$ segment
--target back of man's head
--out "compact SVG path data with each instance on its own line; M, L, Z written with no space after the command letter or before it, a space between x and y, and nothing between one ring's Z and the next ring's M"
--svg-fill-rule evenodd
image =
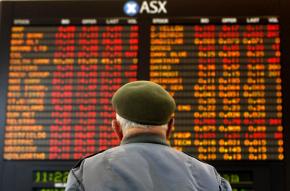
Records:
M136 81L125 84L117 90L112 99L112 105L116 112L116 118L123 131L132 128L139 128L143 129L150 128L160 128L167 129L169 123L172 118L176 105L174 100L172 96L161 86L153 82L147 81Z
M149 125L162 125L168 123L176 107L175 102L171 95L164 89L159 85L153 82L147 81L136 81L134 82L128 83L123 86L117 90L112 99L113 107L118 115L126 119L140 124Z

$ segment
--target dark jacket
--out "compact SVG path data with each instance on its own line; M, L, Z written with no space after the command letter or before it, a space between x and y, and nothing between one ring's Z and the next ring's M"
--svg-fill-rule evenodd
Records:
M120 146L108 150L85 159L78 163L78 165L70 171L66 188L66 191L231 191L230 184L218 174L214 167L211 166L172 148L167 145L165 140L155 135L140 135L124 140Z

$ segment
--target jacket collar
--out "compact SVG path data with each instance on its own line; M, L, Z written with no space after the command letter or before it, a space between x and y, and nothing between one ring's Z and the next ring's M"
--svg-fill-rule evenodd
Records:
M169 145L166 140L166 139L157 134L147 133L141 133L143 134L138 134L130 136L125 138L121 141L121 145L129 144L134 143L148 143L159 144L169 146Z

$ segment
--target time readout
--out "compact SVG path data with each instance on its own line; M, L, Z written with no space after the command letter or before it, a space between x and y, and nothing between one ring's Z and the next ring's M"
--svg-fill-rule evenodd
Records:
M33 172L33 182L36 184L46 184L53 183L51 184L60 183L65 183L67 182L67 178L69 173L69 171L50 171L42 170L38 170Z

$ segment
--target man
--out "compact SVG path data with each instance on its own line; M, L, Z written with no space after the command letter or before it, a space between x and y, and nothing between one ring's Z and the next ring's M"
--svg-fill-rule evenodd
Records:
M166 139L168 139L174 123L173 114L176 106L173 98L162 87L155 83L147 81L135 81L127 84L121 87L114 95L112 99L113 108L116 112L116 119L112 119L112 126L116 134L121 141L121 145L98 154L88 157L77 164L71 171L69 175L67 184L66 191L232 191L229 183L225 180L216 172L215 168L211 166L172 148L168 145Z

